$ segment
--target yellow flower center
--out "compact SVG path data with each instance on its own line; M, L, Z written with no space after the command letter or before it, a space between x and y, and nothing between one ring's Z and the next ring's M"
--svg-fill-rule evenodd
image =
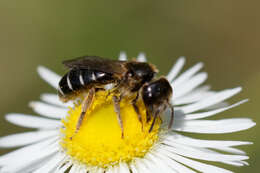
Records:
M105 168L111 165L115 165L122 161L127 163L138 157L143 157L151 148L158 139L158 134L161 120L157 119L152 132L149 133L149 129L152 121L146 123L146 112L143 103L139 100L137 104L139 108L143 123L143 128L138 118L138 116L131 103L132 98L126 98L121 101L120 105L120 109L123 122L124 132L124 138L121 138L121 131L114 108L112 96L107 97L107 92L102 91L97 93L91 107L87 112L78 132L75 135L75 131L78 118L81 113L81 104L75 105L75 107L68 112L68 116L62 121L64 126L61 130L62 136L61 145L67 154L71 156L75 160L87 165L98 166Z

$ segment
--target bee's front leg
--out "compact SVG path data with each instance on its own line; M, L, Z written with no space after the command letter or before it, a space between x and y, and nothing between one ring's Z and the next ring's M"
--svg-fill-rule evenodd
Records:
M124 132L123 123L120 111L120 104L121 98L120 100L121 96L120 97L119 99L117 96L113 96L113 99L115 111L117 115L118 120L121 130L121 138L124 138Z

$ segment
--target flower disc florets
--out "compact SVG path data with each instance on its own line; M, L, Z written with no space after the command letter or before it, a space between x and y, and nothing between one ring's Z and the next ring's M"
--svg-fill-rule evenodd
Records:
M143 157L151 148L158 139L158 133L161 122L158 118L151 134L149 131L151 120L148 124L146 120L146 112L142 101L137 102L141 114L143 123L140 122L136 113L131 103L131 98L126 98L122 100L120 104L124 130L124 138L121 138L121 131L113 105L112 96L107 96L108 93L102 91L97 93L94 101L90 109L88 110L78 133L74 137L74 134L78 118L81 112L81 104L76 104L74 108L70 110L67 117L63 121L64 127L61 131L63 135L61 144L64 150L74 159L85 164L95 166L106 167L117 164L122 161L129 162L138 157Z

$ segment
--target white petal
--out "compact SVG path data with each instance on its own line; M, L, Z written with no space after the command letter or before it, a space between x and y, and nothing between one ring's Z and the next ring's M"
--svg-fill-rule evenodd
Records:
M230 171L226 170L222 168L218 168L218 167L206 164L196 161L189 159L186 158L176 154L167 152L168 151L160 151L163 153L167 155L171 158L177 161L190 167L202 172L209 173L233 173Z
M183 124L180 124L176 121L175 120L176 126L173 127L175 130L180 131L196 133L210 133L214 134L223 133L230 133L245 130L255 126L256 123L251 120L252 119L242 118L232 118L232 119L212 120L194 120L184 121Z
M0 147L16 147L31 144L42 140L51 137L59 135L57 130L53 130L51 131L42 131L28 132L16 134L14 134L3 137L0 138Z
M65 155L63 154L59 154L61 153L57 154L46 163L40 168L35 171L34 173L44 173L53 172L64 158L65 158Z
M72 163L70 162L65 162L60 165L62 166L59 166L55 172L56 173L65 173L69 168L70 166L71 168Z
M197 64L191 68L187 70L187 71L183 73L176 79L171 83L173 86L177 87L183 83L184 83L189 79L195 74L203 67L203 63L199 63Z
M123 51L121 52L120 52L119 56L119 60L124 61L128 60L127 59L127 56L125 52Z
M214 110L206 112L198 113L188 114L184 115L184 119L187 120L191 120L204 118L209 117L211 116L222 112L235 107L240 105L248 101L246 98L245 100L243 100L239 102L229 106L222 108L221 108Z
M164 140L167 140L172 143L175 143L183 145L191 146L199 148L210 148L221 151L228 152L234 154L238 154L243 155L247 154L243 151L235 148L232 148L233 146L248 145L252 144L252 142L240 141L230 141L212 140L206 140L196 139L188 137L178 134L174 133L170 133Z
M167 76L167 80L171 82L179 73L183 67L185 63L185 57L180 57L170 71Z
M207 140L197 139L193 138L178 134L174 133L172 133L165 138L165 139L170 141L176 143L184 145L192 146L196 147L209 148L229 147L236 146L247 145L252 144L252 142L242 141L232 141L214 140Z
M160 149L177 154L187 157L201 160L212 161L220 162L227 161L237 161L244 160L248 159L248 156L240 155L230 155L226 154L214 153L203 151L199 149L193 147L181 145L175 143L171 143L166 141L164 141L164 143L172 146L166 146L166 145L160 148Z
M140 53L137 57L137 61L140 62L146 62L147 61L145 53Z
M227 99L240 92L241 91L241 87L236 87L238 88L223 90L225 91L218 92L215 94L200 101L189 105L178 108L178 109L182 110L185 114L197 111L203 109L207 108L208 107L221 102Z
M199 86L200 85L207 79L207 73L203 72L201 73L200 73L194 76L187 81L185 82L186 83L180 86L179 84L179 87L175 87L174 83L173 85L172 85L174 93L173 94L173 99L175 99L184 95L188 93Z
M104 173L104 169L100 168L97 168L99 169L95 172L98 173Z
M41 78L47 82L49 84L56 89L58 88L58 84L61 78L61 76L60 76L47 68L42 66L39 66L37 70Z
M0 168L0 172L3 173L1 172L6 173L31 173L35 170L37 170L40 166L41 168L41 165L46 163L48 158L52 157L50 156L48 156L48 157L31 164L20 169L14 170L15 169L14 166L10 165L6 166L2 168ZM16 164L13 165L17 166Z
M42 100L47 103L54 105L59 106L66 108L69 107L73 107L73 102L70 101L66 103L64 103L61 101L60 100L57 94L42 94L41 96L41 100Z
M168 173L169 171L169 169L165 169L165 164L160 166L161 167L156 166L156 165L151 159L146 156L144 157L146 158L141 158L143 159L138 162L143 165L144 168L145 166L145 170L148 170L150 172L163 172Z
M79 164L79 169L77 173L86 173L86 169L84 168L80 165ZM97 172L97 168L95 171L95 172ZM90 171L89 170L89 172L90 172ZM93 172L94 172L94 171L93 171Z
M136 161L136 168L138 173L151 173L151 170L147 168L143 162L143 159L136 159L135 163Z
M72 168L70 169L69 173L79 173L80 168L77 164L73 164Z
M174 103L174 105L186 104L195 102L206 98L214 94L216 92L210 91L209 92L210 87L208 86L202 86L202 87L195 89L191 92L186 94L186 95L183 96L172 100L172 103Z
M235 154L241 155L245 155L247 153L243 151L242 150L230 147L218 147L215 149L219 149L218 150L230 153ZM253 144L249 142L248 142L248 144Z
M76 173L76 167L74 163L71 168L68 172L71 173Z
M27 172L26 170L30 169L31 166L33 166L38 163L43 161L44 160L49 159L50 156L58 152L58 148L57 146L55 147L47 147L39 151L28 153L27 153L20 158L16 158L15 161L16 162L10 163L10 161L6 167L5 165L1 171L6 172L10 172L14 173L16 172L18 173L23 172Z
M125 163L120 163L119 166L119 173L130 173L130 171L127 164Z
M211 110L212 110L226 107L230 105L228 102L226 102L222 101L222 102L215 104L205 108L204 110L208 110L206 111Z
M237 160L231 161L223 160L219 162L223 163L228 164L235 166L242 166L245 164L243 162L245 161ZM196 148L196 150L207 153L219 154L219 153L213 150L204 148Z
M163 162L164 162L168 165L172 167L172 169L174 169L177 171L175 172L182 173L197 173L192 170L186 167L181 164L170 158L166 155L164 155L160 152L154 152L154 154L157 158L158 162L159 160L163 160ZM170 171L173 172L173 171L174 170Z
M175 162L174 160L173 163L171 159L170 164L168 161L170 160L167 160L161 157L159 157L158 153L154 152L151 152L146 154L146 157L153 161L152 163L156 168L161 169L157 172L170 173L177 172L176 170L178 170L177 167L176 168L174 164Z
M150 172L163 172L167 173L170 172L166 169L165 168L163 164L161 167L156 166L156 165L153 160L150 160L152 159L147 156L149 155L146 155L144 159L143 157L140 161L139 159L139 164L143 166L144 167L146 168L144 169Z
M12 123L23 127L34 128L49 129L53 129L58 128L61 126L61 122L59 121L45 118L33 116L32 115L18 114L17 114L13 113L15 114L10 114L6 115L6 120Z
M227 162L222 162L233 166L241 167L242 166L248 165L243 163L245 162L241 163L243 162L230 162L232 161L229 162L225 161ZM247 162L246 161L246 163L247 163Z
M114 167L110 167L106 169L108 170L105 171L105 173L118 173L116 172Z
M249 165L249 163L245 161L240 161L244 163L244 165L250 166Z
M2 164L3 165L10 165L15 164L16 161L17 163L17 160L21 159L31 153L37 153L42 152L43 149L47 147L55 141L57 140L57 137L54 137L49 139L33 144L29 145L11 152L8 153L4 155L0 156L0 168Z
M43 116L49 117L52 118L60 119L66 116L68 111L68 109L62 108L47 104L40 102L38 102L34 101L36 102L31 102L29 105L35 112Z
M133 173L138 173L138 171L136 167L135 163L130 163L129 166L132 172Z

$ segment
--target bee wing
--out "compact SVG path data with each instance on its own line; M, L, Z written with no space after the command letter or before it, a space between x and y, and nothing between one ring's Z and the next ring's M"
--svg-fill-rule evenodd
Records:
M96 56L83 56L85 57L81 57L71 60L64 61L63 64L67 67L71 69L74 68L87 69L103 71L103 72L115 74L122 75L126 72L126 69L124 65L127 62L125 61L121 61L108 59Z

